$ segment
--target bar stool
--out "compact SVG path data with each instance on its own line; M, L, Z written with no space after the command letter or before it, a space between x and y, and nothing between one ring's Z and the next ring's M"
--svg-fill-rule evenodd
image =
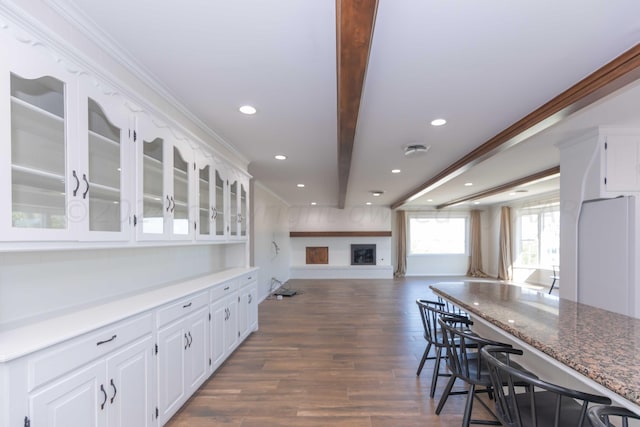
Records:
M440 363L443 356L442 354L445 347L444 337L441 329L438 323L438 319L442 316L449 317L462 327L467 327L473 323L467 317L445 311L446 306L443 302L424 300L416 300L419 309L424 331L424 338L428 342L416 373L419 376L426 361L435 359L430 391L430 398L434 397L437 384L437 378L440 376L450 376L450 374L444 373L440 373ZM432 346L434 349L435 356L428 357Z
M503 426L516 427L584 427L589 403L604 404L611 404L610 398L603 396L582 392L544 381L521 369L511 360L511 356L523 354L522 350L502 347L483 347L481 353L488 366L495 397L496 414ZM515 384L528 384L524 393L516 393Z
M587 414L588 418L592 425L592 427L611 427L615 426L628 427L630 419L640 420L640 415L632 412L625 408L619 406L603 405L597 405L588 409Z

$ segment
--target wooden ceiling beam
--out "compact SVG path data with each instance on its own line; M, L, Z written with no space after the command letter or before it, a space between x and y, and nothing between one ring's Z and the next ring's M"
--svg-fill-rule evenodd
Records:
M556 166L551 168L511 181L489 189L466 196L446 202L436 206L436 209L439 209L468 201L487 197L507 191L519 186L526 184L556 175L560 173L560 166Z
M487 158L515 145L544 130L575 112L580 110L611 94L617 90L635 81L640 79L640 44L638 44L599 69L517 122L473 150L419 186L404 195L392 203L391 208L395 209L421 196L460 175Z
M336 28L338 127L337 131L338 147L338 208L343 209L345 205L354 142L360 103L365 78L377 7L378 0L336 0Z

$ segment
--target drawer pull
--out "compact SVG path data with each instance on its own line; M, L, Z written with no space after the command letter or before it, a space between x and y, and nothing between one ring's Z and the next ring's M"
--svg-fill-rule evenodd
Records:
M192 305L191 301L190 303L183 305L183 308L187 308L191 306Z
M224 288L224 291L226 291L230 289L230 287L228 286Z
M110 382L110 384L113 389L113 394L110 400L110 403L113 404L115 398L117 393L117 389L114 383L113 379L111 379Z
M110 342L116 339L117 337L118 336L114 334L110 339L105 340L97 342L97 346Z
M104 398L103 402L101 404L101 410L103 410L107 400L107 394L104 388L104 386L102 383L100 386L100 390L103 394Z
M249 276L247 280L251 280L252 278L252 276Z

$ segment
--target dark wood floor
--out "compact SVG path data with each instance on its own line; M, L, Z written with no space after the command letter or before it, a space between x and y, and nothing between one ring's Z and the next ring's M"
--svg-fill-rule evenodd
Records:
M298 295L281 300L267 299L259 305L260 330L249 337L166 426L175 427L231 426L254 427L298 426L303 427L352 427L411 426L456 427L461 425L465 395L450 396L440 417L433 413L447 378L440 377L435 399L428 398L433 361L428 361L420 377L416 377L417 366L425 346L415 299L434 297L427 286L435 280L409 278L389 280L291 280L284 286L299 291ZM477 403L474 407L474 418L492 418Z

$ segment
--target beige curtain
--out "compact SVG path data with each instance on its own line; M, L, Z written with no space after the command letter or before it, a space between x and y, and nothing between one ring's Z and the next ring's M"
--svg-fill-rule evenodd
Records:
M406 272L406 241L407 237L406 222L406 212L402 210L398 210L396 215L397 227L397 265L396 269L394 273L394 277L400 278L405 276Z
M512 250L511 227L511 221L510 208L506 206L501 207L500 229L499 238L498 279L507 280L511 280L513 271L512 268Z
M471 210L470 234L471 238L470 245L469 267L467 272L467 276L476 277L488 277L488 275L482 271L481 235L481 218L479 210Z

